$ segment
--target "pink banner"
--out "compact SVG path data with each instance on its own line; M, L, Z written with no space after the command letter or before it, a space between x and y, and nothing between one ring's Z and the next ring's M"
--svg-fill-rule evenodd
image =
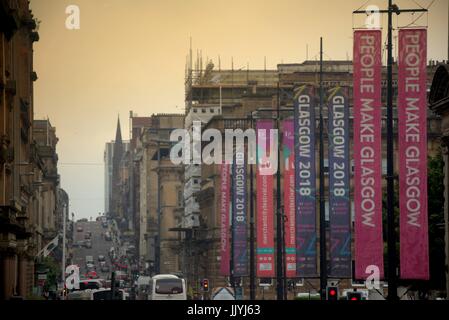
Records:
M403 29L399 30L398 93L398 105L399 187L400 221L400 276L404 279L416 279L429 280L428 220L427 203L427 103L426 99L427 81L426 63L427 55L427 29L421 28L417 29Z
M220 273L223 276L229 276L230 274L230 209L230 177L231 179L230 164L221 164L221 176L220 195L221 193L220 202L221 230L221 241L220 252L221 256Z
M271 142L270 139L270 130L273 129L273 120L259 120L256 125L257 133L257 177L256 175L257 192L257 277L271 278L275 276L274 269L274 239L273 220L274 216L273 209L273 175L266 169L271 167L270 158L269 159Z
M294 124L293 120L285 120L283 123L283 143L284 165L284 173L283 175L284 187L283 191L284 195L284 212L285 216L284 229L286 271L286 277L291 278L296 278L296 233L295 223L296 219L295 192L295 172L294 165L295 161L294 156Z
M381 71L382 67L381 56L381 30L356 30L354 34L354 72L353 76L354 86L353 94L354 114L354 164L355 168L354 177L355 233L355 279L365 279L371 274L368 267L373 266L379 268L380 276L382 280L384 275L383 254L382 219L382 181L381 118L382 114L381 103Z

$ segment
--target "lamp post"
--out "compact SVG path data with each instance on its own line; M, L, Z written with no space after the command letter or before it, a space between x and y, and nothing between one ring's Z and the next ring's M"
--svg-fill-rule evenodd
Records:
M253 164L250 163L250 222L250 300L256 300L256 281L255 258L255 246L254 242L255 240L254 227L255 223L254 206L254 181ZM254 125L253 118L253 111L250 115L250 125L252 129Z
M276 196L276 223L276 241L277 253L276 257L277 273L277 300L284 300L284 277L283 258L284 254L283 241L283 226L284 218L282 213L281 202L281 182L280 167L278 167L276 178L277 189ZM276 122L276 127L279 133L280 125L280 117L281 112L280 105L281 104L280 97L280 85L278 81L277 88L277 99ZM280 135L278 135L277 159L280 159Z
M327 261L326 238L325 204L324 193L325 186L324 185L324 149L323 108L323 88L322 84L323 80L323 39L320 37L320 62L319 85L319 191L319 200L320 208L319 212L320 238L320 287L322 300L326 300L327 274Z
M66 223L68 207L67 203L64 203L63 210L63 215L62 220L63 225L62 240L62 259L61 268L62 266L61 274L62 282L64 286L65 280L66 258Z

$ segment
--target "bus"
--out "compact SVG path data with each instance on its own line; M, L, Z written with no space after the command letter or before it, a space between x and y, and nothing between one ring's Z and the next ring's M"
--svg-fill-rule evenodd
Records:
M160 274L152 277L149 283L149 291L148 300L187 300L186 283L185 279L179 277L175 275L165 274Z

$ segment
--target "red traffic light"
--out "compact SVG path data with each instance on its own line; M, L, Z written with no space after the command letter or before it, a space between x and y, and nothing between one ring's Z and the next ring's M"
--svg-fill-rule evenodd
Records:
M328 286L326 289L326 299L329 300L335 301L338 300L338 287L334 286Z

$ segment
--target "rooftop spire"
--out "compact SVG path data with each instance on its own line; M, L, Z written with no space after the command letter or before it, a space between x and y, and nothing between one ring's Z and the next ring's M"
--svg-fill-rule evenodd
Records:
M117 124L116 135L115 142L120 142L121 144L122 140L121 129L120 123L120 119L118 115L118 120Z

